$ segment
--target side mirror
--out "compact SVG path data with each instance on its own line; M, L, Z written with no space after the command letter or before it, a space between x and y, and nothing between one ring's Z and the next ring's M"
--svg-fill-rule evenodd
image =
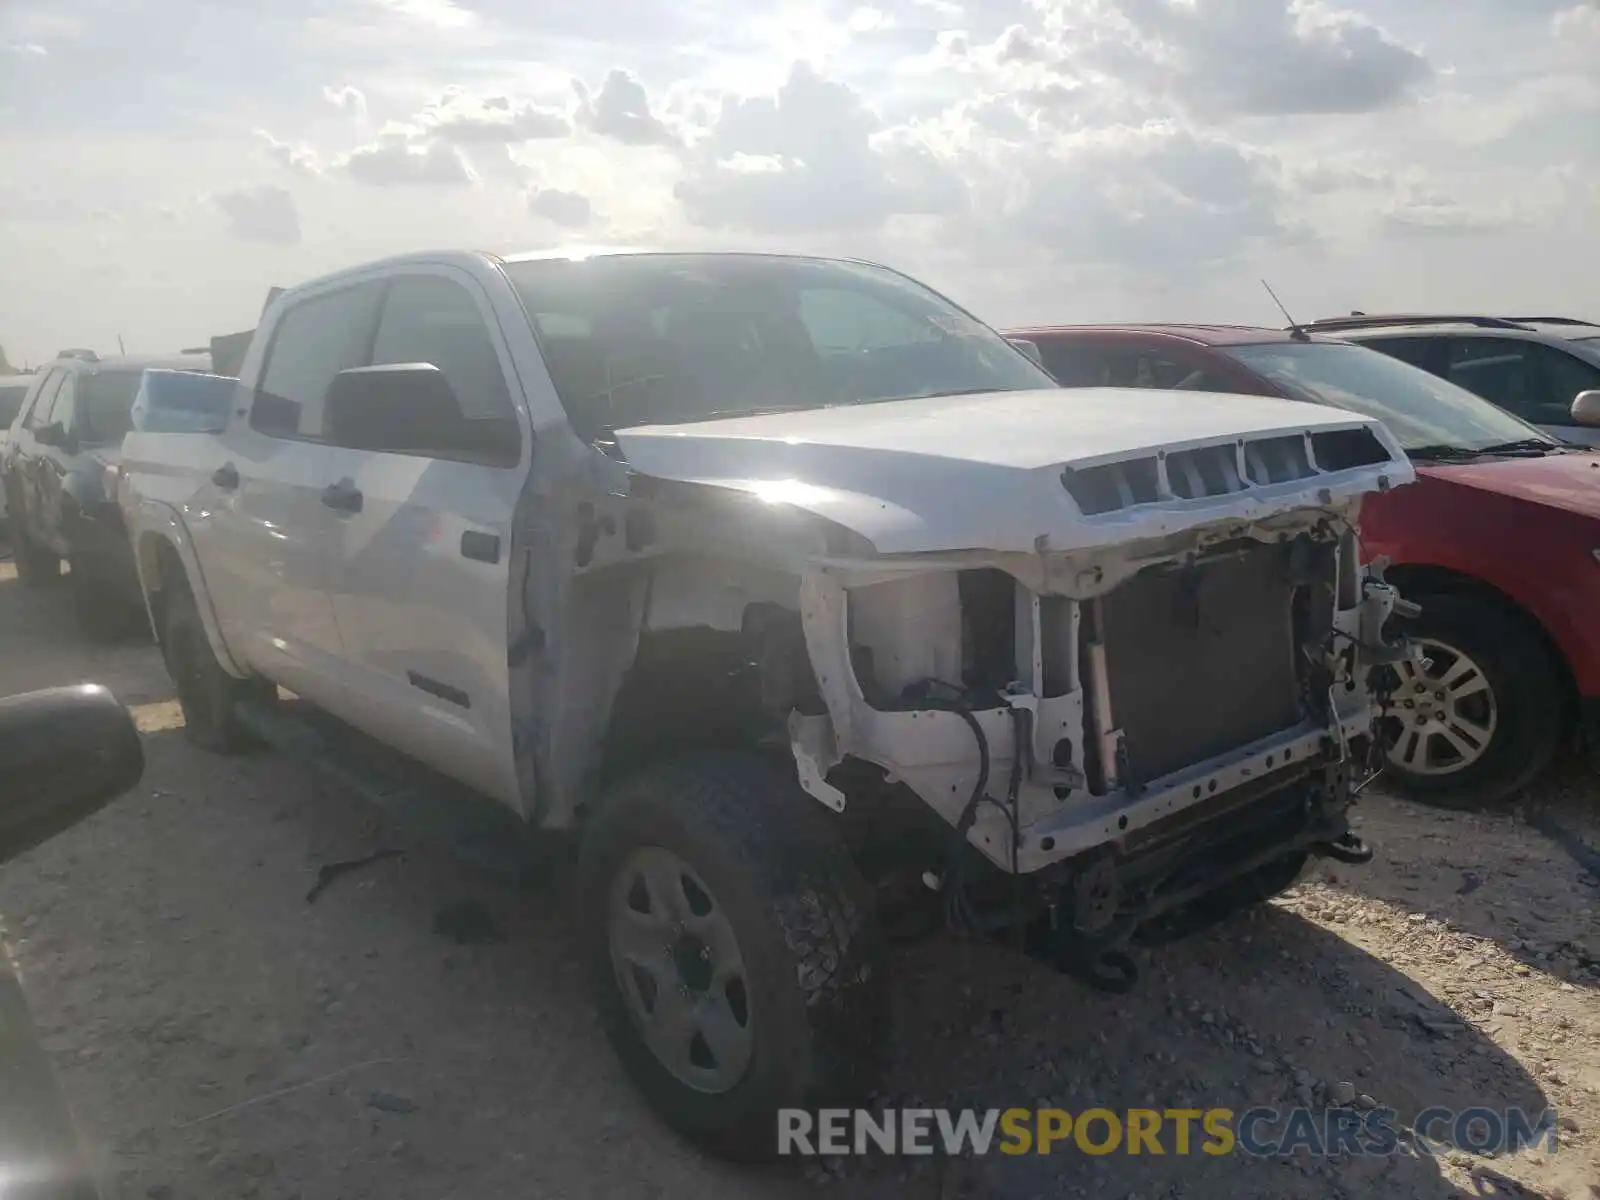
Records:
M37 428L34 432L35 440L39 445L52 447L59 446L63 439L63 426L58 422L53 422Z
M0 791L0 865L82 821L137 784L145 768L142 746L131 715L104 687L87 684L36 691L0 700L0 777L15 784Z
M429 363L404 363L352 368L339 372L330 383L324 405L324 430L329 441L346 448L435 457L477 457L494 453L486 435L501 432L498 421L468 421L448 380L438 367Z
M1600 427L1600 390L1587 390L1578 394L1574 400L1570 409L1572 420L1576 425L1593 428Z
M1037 344L1029 339L1019 338L1008 338L1007 341L1027 357L1037 366L1044 368L1042 354Z

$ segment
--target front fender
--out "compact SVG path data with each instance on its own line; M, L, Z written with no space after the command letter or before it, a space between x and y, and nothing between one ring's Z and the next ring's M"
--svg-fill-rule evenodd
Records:
M161 549L164 544L176 555L190 587L209 642L219 665L230 675L243 679L251 676L231 655L225 642L190 535L179 513L170 504L139 497L123 508L136 551L135 558L141 593L152 628L160 636L151 599L153 593L160 590L161 572Z

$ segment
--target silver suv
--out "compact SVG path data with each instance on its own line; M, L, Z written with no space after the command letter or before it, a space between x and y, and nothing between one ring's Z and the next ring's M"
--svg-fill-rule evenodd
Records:
M1349 316L1315 321L1305 328L1357 342L1410 363L1471 390L1557 438L1580 445L1600 445L1600 428L1579 423L1573 408L1580 393L1600 391L1600 325L1575 318L1550 316L1372 315L1356 313Z

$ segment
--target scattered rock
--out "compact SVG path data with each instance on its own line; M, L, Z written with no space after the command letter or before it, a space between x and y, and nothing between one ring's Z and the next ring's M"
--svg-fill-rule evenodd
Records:
M1340 1081L1328 1084L1328 1092L1330 1100L1334 1105L1347 1106L1355 1100L1357 1095L1356 1089L1353 1083L1348 1081Z

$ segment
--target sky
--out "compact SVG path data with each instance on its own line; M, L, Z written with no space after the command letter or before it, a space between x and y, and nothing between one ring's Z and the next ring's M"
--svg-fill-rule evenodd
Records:
M881 0L868 4L807 0L279 0L275 3L2 0L0 25L0 342L14 363L39 362L66 345L165 352L254 325L268 290L395 252L451 247L511 252L572 244L787 250L869 257L917 276L995 325L1144 319L1282 324L1259 280L1267 279L1298 320L1362 309L1569 313L1600 319L1600 3L1556 0Z

